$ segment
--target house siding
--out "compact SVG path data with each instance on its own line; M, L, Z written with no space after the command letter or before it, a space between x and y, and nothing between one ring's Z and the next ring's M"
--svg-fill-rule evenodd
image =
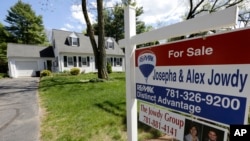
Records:
M97 70L95 68L95 63L94 56L89 54L78 54L62 53L64 54L60 54L59 59L60 57L59 62L59 72L70 71L70 69L75 68L75 67L80 69L80 72L84 72L86 73L93 72L97 72ZM72 58L76 57L76 66L72 65L68 65L68 63L66 67L64 65L64 56L69 57L74 57ZM83 65L81 68L79 65L79 57L87 57L91 58L89 60L89 65Z

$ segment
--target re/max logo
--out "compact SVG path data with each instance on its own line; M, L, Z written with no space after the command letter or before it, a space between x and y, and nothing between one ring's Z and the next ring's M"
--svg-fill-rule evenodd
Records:
M154 61L154 56L153 56L149 54L146 54L139 57L139 62L150 61Z
M138 84L137 86L137 90L142 92L153 93L154 93L154 87L153 86L149 86L143 85Z

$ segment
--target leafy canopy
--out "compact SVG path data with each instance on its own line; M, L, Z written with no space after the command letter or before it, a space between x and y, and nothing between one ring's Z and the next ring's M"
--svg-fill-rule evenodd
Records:
M7 61L7 56L6 58L7 52L7 43L9 40L9 34L5 29L2 23L0 23L0 73L6 73L8 68Z
M10 33L13 37L14 42L18 43L27 44L43 44L46 40L46 35L44 32L44 28L42 18L42 16L36 16L35 12L32 10L31 5L24 3L23 2L19 0L17 3L8 10L8 16L7 14L5 21L10 25L6 26L6 30L10 32Z

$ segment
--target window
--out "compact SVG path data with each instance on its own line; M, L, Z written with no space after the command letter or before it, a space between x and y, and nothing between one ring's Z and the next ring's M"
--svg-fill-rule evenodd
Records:
M78 40L79 41L78 39L80 38L77 38L71 37L72 42L72 46L79 46Z
M64 56L64 67L72 66L77 67L77 57L75 56Z
M108 47L114 49L114 42L109 42L108 45Z
M111 57L112 58L107 58L107 63L110 63L111 66L114 66L113 62L113 58Z
M107 58L107 63L108 63L112 66L111 62L111 58Z
M81 57L81 64L84 66L90 66L90 63L89 56L85 57Z
M68 39L70 47L71 46L79 46L80 45L79 40L79 38L75 37L69 37Z
M120 58L116 58L116 64L119 65L120 65Z
M85 65L86 67L87 63L87 58L86 57L82 57L82 65Z
M68 64L69 66L73 66L73 57L68 57Z
M75 34L74 32L70 34L67 39L68 39L68 42L70 46L80 46L79 38L76 33Z
M115 66L118 65L118 66L122 66L122 58L114 58L114 62Z
M114 49L114 43L112 39L110 38L109 37L106 41L106 48L109 49L109 48Z

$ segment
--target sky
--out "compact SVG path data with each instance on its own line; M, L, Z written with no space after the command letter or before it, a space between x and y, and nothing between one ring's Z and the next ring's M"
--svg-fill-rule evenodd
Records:
M63 30L78 32L83 32L86 28L85 21L82 12L81 7L80 0L21 0L25 3L28 3L35 12L37 16L40 15L43 17L43 23L46 30L58 29ZM148 24L156 28L176 23L181 21L184 14L187 9L188 3L187 5L186 0L136 0L138 6L143 6L144 13L139 17L140 20L145 22L147 26ZM0 22L4 25L8 24L4 21L8 13L7 11L10 10L10 7L14 6L18 0L1 0L0 9ZM105 0L105 6L109 6L109 8L113 4L117 2L121 3L121 0ZM89 15L91 18L92 23L94 23L96 18L91 12ZM87 0L91 5L94 0Z

